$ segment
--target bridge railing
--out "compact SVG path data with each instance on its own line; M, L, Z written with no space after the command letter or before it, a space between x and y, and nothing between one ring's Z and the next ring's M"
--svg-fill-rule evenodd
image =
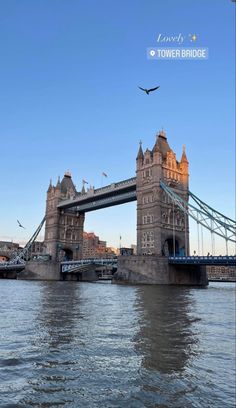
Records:
M96 263L97 264L102 264L100 265L106 264L117 263L117 257L113 257L115 258L89 258L80 260L70 261L65 261L61 262L61 265L83 265Z
M94 265L99 266L108 265L117 266L117 258L88 258L90 259L86 259L74 261L65 261L61 262L61 271L64 272L71 272L77 268L78 267L86 266L90 265Z
M78 212L84 212L91 211L108 206L116 205L127 202L136 200L136 192L134 191L129 191L129 192L118 194L120 195L115 195L103 198L103 197L99 198L99 196L95 197L91 196L89 202L82 202L85 201L81 199L81 201L77 199L70 201L72 200L64 200L59 203L57 207L59 208L63 208L67 206L68 205L75 207Z
M182 264L198 264L209 265L213 264L217 265L229 265L236 266L236 256L213 256L209 255L211 256L185 256L187 257L181 256L172 256L168 257L168 259L169 263Z
M99 188L95 189L94 191L94 195L95 195L108 191L117 189L120 187L128 186L131 185L136 184L136 177L134 177L132 178L127 179L116 183L113 183L109 185Z
M96 189L91 188L84 194L80 194L71 199L62 200L58 205L58 209L59 208L63 207L69 204L73 204L71 206L79 206L88 205L86 204L82 203L88 201L86 200L90 200L94 197L96 201L96 203L101 195L101 200L103 199L102 196L107 193L110 193L117 192L121 191L121 196L122 194L122 189L127 186L128 187L132 186L135 187L136 185L136 177L132 178L116 183L113 183L109 185ZM124 199L126 198L125 194L134 194L131 192L125 192L127 193L123 193L124 197ZM104 200L109 200L108 198L104 198ZM107 201L104 201L105 205Z
M17 262L19 263L15 263L15 260L14 262L10 261L4 262L0 262L0 270L8 270L17 269L21 269L25 267L25 262L21 260L19 261Z

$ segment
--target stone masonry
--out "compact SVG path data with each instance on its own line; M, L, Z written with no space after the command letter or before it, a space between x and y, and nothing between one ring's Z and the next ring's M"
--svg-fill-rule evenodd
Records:
M66 258L68 260L75 259L73 260L82 259L83 240L83 236L84 214L76 212L76 208L65 210L61 210L56 207L61 200L72 198L81 193L77 193L69 172L66 172L62 181L58 180L57 185L53 186L51 181L47 192L46 213L45 241L46 252L51 255L52 261L60 261Z
M137 165L136 169L137 177L137 255L155 255L159 256L178 255L189 255L189 232L188 217L175 206L160 186L160 179L168 185L180 196L188 201L188 162L184 147L180 163L176 158L175 154L168 144L165 132L161 131L157 136L156 142L152 150L147 149L143 154L141 143L136 161Z

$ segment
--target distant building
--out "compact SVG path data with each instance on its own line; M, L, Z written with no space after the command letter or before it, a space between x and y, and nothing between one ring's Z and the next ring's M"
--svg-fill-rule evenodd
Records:
M133 244L131 244L131 249L133 249L133 254L136 255L137 255L137 245Z
M11 241L0 241L0 260L1 262L9 260L9 259L13 254L14 252L18 251L19 247L19 244Z
M227 280L236 282L236 267L234 266L228 266L214 265L210 265L208 266L207 267L207 271L208 279L211 280Z
M109 251L113 253L117 256L119 255L119 249L115 247L109 247L107 248L108 252L109 252Z
M31 246L30 251L30 257L40 254L43 254L45 251L45 245L43 241L34 241Z
M134 255L134 253L133 248L129 248L123 247L121 248L120 249L120 255L123 256L127 256Z
M83 258L100 258L107 257L116 256L116 253L113 248L109 247L106 246L106 241L101 241L97 235L96 236L94 232L83 232Z
M15 250L19 248L19 244L17 243L15 243L11 241L0 241L0 250L6 251L10 251Z

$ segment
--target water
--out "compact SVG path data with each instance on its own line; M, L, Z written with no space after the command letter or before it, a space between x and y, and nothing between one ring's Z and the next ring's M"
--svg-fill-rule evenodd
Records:
M115 407L136 408L173 407L177 408L200 407L235 407L235 305L234 284L212 283L208 289L152 286L122 286L102 283L56 282L39 282L0 280L1 309L0 314L0 408L29 407L90 407Z

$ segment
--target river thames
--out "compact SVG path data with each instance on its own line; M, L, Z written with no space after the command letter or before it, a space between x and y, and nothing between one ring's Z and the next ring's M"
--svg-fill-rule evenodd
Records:
M163 408L168 407L180 408L201 407L235 407L235 285L231 283L211 283L207 289L164 286L125 286L106 283L54 282L41 282L6 280L0 280L1 301L0 324L0 408L41 407L64 407L68 408L87 407Z

